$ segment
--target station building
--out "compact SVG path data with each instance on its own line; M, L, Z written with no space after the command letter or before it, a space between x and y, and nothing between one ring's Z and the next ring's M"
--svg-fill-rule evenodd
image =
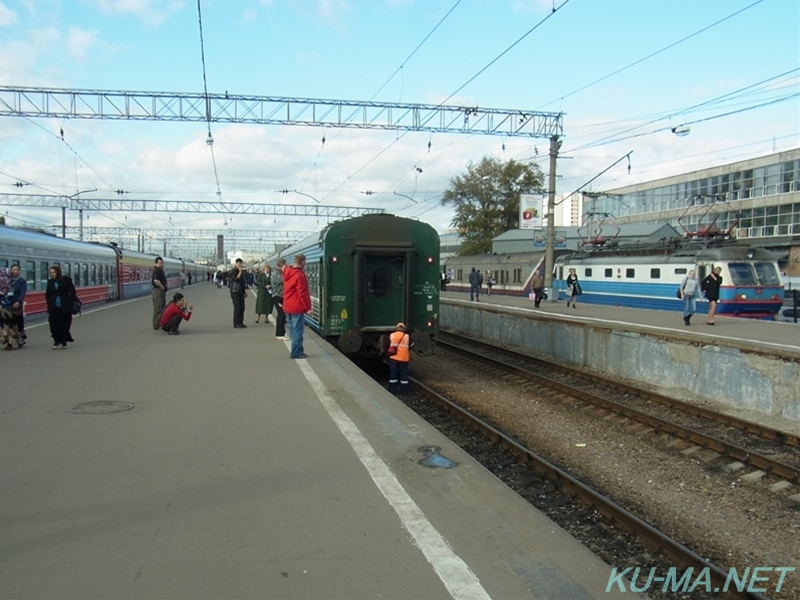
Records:
M693 235L699 232L721 233L730 232L731 237L750 241L754 245L765 247L776 253L782 271L787 275L800 277L800 148L761 157L700 170L666 178L591 194L584 194L584 214L609 214L616 224L651 223L669 224L685 234Z

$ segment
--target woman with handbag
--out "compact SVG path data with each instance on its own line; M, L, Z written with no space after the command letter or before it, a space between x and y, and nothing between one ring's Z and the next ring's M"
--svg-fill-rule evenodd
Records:
M75 342L70 333L74 303L76 299L76 291L72 280L67 276L62 274L60 266L54 265L49 270L50 278L47 283L45 294L47 305L48 319L54 343L51 349L67 349L67 342Z
M577 297L582 294L582 292L575 268L570 268L566 282L569 298L567 302L567 308L572 302L573 308L577 308L576 305Z

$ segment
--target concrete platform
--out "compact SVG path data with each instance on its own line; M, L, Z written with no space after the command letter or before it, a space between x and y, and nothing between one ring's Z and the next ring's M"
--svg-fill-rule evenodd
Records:
M72 325L75 342L68 350L52 350L45 322L28 324L29 346L2 354L3 389L0 404L0 598L386 598L431 599L525 598L578 599L623 597L619 590L606 591L612 569L568 536L308 330L306 336L307 360L290 360L287 343L275 340L273 326L252 323L253 299L248 299L246 329L233 330L229 294L206 283L183 290L196 312L177 337L151 330L149 298L91 308ZM71 414L71 407L96 400L132 403L133 410L108 414ZM448 470L420 466L421 446L437 446L458 465Z
M709 401L736 411L748 411L743 416L798 435L800 431L800 326L789 323L718 317L715 326L707 326L703 315L697 315L690 327L684 326L681 313L583 304L574 309L561 302L544 301L537 310L528 298L498 295L481 295L479 302L471 302L467 293L448 292L441 295L441 328L526 351L536 355L653 386L663 394L685 400Z

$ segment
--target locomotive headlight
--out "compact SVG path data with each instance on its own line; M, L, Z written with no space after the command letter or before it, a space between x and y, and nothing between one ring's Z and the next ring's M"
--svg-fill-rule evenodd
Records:
M434 263L433 262L433 257L429 256L428 258L427 256L427 262L430 264Z

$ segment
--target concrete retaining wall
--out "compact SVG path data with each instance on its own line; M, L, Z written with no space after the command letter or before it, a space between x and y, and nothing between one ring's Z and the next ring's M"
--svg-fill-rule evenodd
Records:
M629 331L610 325L583 324L557 317L544 318L503 307L449 304L442 301L440 323L443 329L538 356L647 384L658 389L660 393L682 399L689 397L708 400L736 408L756 411L765 415L800 423L800 364L794 359L776 354L709 345L661 336L641 331Z

